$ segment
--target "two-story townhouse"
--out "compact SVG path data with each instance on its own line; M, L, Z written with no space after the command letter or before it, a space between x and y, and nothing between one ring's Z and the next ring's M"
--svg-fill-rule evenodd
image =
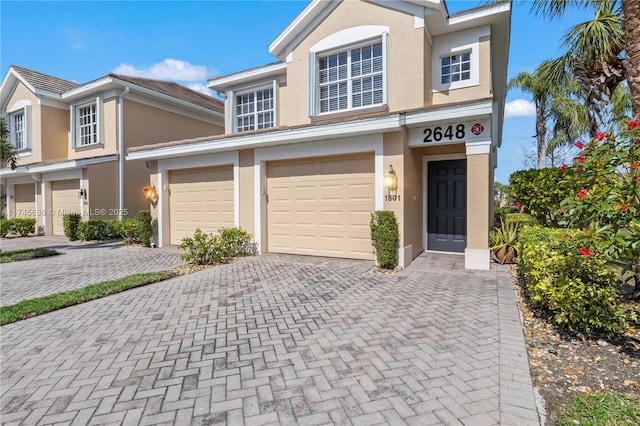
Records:
M464 253L466 268L489 269L490 261L488 234L492 225L493 173L501 140L510 31L511 1L493 3L450 15L443 0L349 1L313 0L268 48L280 61L209 80L209 86L225 96L225 135L130 148L127 159L151 161L153 183L159 188L159 201L153 212L158 219L160 244L175 244L198 227L213 233L221 226L242 226L254 235L260 251L367 259L373 258L369 229L370 214L375 210L393 210L400 229L399 264L404 267L425 250Z
M125 162L123 153L129 148L163 140L168 141L222 133L224 128L224 107L221 101L175 83L144 78L110 74L83 85L11 65L0 87L0 105L10 132L10 141L17 149L19 160L17 169L1 169L3 208L8 217L35 217L39 233L63 235L62 217L65 212L80 212L84 219L112 219L134 217L139 210L149 208L141 189L149 183L149 164Z

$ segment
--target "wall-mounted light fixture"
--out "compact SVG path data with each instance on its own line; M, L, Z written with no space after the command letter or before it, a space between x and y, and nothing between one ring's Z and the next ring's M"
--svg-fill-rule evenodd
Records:
M80 189L79 194L79 198L84 199L88 198L87 197L87 189L81 188Z
M158 194L154 184L150 184L152 185L145 186L143 189L143 195L146 200L151 202L152 203L156 203L158 200Z
M385 175L384 180L384 186L386 190L387 188L388 194L389 196L392 191L395 193L397 191L398 183L398 178L396 173L392 166L393 165L389 165L389 169Z

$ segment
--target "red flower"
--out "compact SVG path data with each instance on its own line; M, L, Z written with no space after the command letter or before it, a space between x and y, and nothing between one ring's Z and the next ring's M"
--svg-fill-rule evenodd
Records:
M602 141L606 136L606 132L596 132L595 136L593 137L599 141Z
M631 166L634 169L640 169L640 162L637 162Z
M630 120L628 123L628 130L630 131L637 127L640 127L640 121L634 120Z
M584 247L581 247L579 250L579 254L583 256L587 256L587 257L592 255L593 253L591 251Z
M565 211L563 207L561 205L559 208L559 213L564 213Z
M563 172L568 169L568 166L565 164L563 164L558 168L559 172Z
M586 160L586 156L583 154L580 155L580 156L575 159L576 163L584 163Z
M521 204L523 203L517 202L516 201L516 206L518 210L521 210L523 205Z
M640 176L639 174L636 178L637 181L640 181Z
M580 199L584 199L587 195L588 190L586 188L582 188L577 194L577 195Z
M567 233L565 233L564 236L565 240L567 238L569 238L569 234Z
M574 146L578 148L578 149L582 149L584 148L584 144L583 142L579 140L580 141L575 142Z
M625 204L622 208L622 211L627 212L629 210L629 206Z

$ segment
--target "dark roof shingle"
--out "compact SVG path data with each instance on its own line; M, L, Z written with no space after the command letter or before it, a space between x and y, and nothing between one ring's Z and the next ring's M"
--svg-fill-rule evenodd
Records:
M31 70L13 65L11 67L32 86L36 89L44 90L60 94L76 88L80 86L80 84L41 73L36 71Z

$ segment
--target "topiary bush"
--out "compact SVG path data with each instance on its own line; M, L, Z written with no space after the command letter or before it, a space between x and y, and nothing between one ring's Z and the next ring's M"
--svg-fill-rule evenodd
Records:
M12 224L11 229L14 233L19 235L23 237L32 234L36 232L36 218L15 218L10 220Z
M397 251L399 244L399 235L398 224L393 211L376 211L371 214L370 226L372 245L374 247L377 263L381 268L388 269L395 269L398 265Z
M197 229L193 237L185 237L179 247L186 252L181 254L181 258L187 262L199 265L211 265L221 263L228 263L234 256L243 255L254 254L253 244L250 234L240 228L220 228L220 235L206 234L201 231L201 229Z
M526 286L531 302L546 309L549 313L552 322L565 329L590 334L604 334L611 335L622 332L627 326L628 319L633 318L633 313L626 310L622 304L616 288L616 274L608 265L604 256L588 249L581 245L578 231L537 227L526 227L519 232L518 248L519 258L518 268L526 282Z
M138 212L136 219L138 223L137 234L140 244L146 247L150 247L153 236L153 226L151 212L148 210L142 210Z
M556 168L546 168L544 169L536 169L516 171L510 175L509 182L509 187L516 201L522 208L522 212L531 214L537 221L546 226L551 225L557 225L560 215L560 205L563 200L571 194L571 186L564 183L564 174Z
M64 234L70 241L74 241L78 240L78 228L82 218L79 213L71 213L63 215L63 220Z

